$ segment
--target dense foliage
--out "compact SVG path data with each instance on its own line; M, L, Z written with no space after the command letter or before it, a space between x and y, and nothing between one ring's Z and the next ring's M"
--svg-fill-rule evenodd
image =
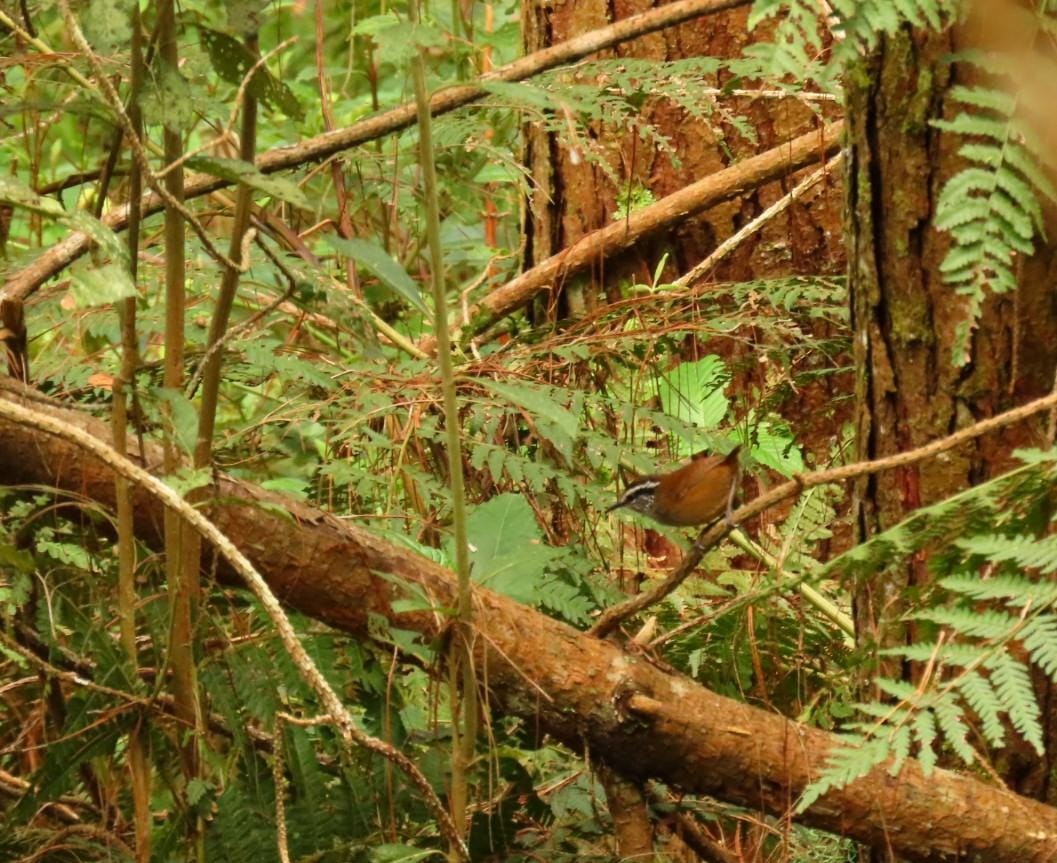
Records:
M184 4L175 15L179 64L167 64L158 49L159 5L97 0L1 9L3 267L14 275L76 230L93 237L93 251L27 297L32 381L50 393L107 417L116 391L129 399L130 435L167 440L186 465L167 480L191 496L208 485L210 469L192 469L209 359L224 357L211 457L216 469L319 506L447 565L453 564L451 492L428 279L443 279L452 320L520 270L520 209L532 182L521 164L521 131L533 123L598 167L599 180L622 192L620 218L652 201L621 172L605 133L629 130L667 159L679 149L652 124L650 109L664 102L731 136L753 136L752 119L733 108L725 90L746 84L795 92L806 80L839 97L839 75L867 46L907 25L943 28L955 13L950 3L832 2L837 21L820 20L816 2L758 2L750 18L774 35L737 59L693 58L667 63L596 61L517 82L488 81L482 98L433 120L444 270L431 273L416 125L407 123L326 160L267 176L239 157L239 118L250 100L257 106L256 151L275 152L411 102L408 60L424 51L432 90L467 82L521 54L517 4L434 3L413 29L401 4ZM149 756L152 855L157 859L280 860L279 816L291 859L387 861L436 857L444 846L422 797L390 763L345 746L327 724L306 722L320 711L258 604L242 592L208 583L194 621L195 662L205 719L200 762L189 771L167 681L172 607L157 549L136 545L135 655L122 649L115 516L89 501L42 487L0 491L0 600L3 617L0 731L5 823L0 856L15 859L132 859L135 806L128 740L135 729ZM808 469L849 460L848 396L830 401L814 420L829 432L807 441L794 426L799 398L850 378L844 281L822 274L763 279L710 290L666 283L660 259L652 283L616 285L618 298L557 325L531 306L475 339L457 338L457 389L473 580L584 629L638 577L664 571L686 541L682 532L601 515L628 472L647 473L702 450L744 445L747 493ZM933 765L947 752L970 762L1015 734L1041 749L1040 715L1029 670L1057 676L1053 541L1046 536L1055 464L1035 452L1018 471L919 513L892 531L851 549L844 489L823 485L759 526L754 541L712 550L701 573L655 608L650 651L709 687L830 729L850 718L853 743L803 803L892 756ZM966 334L988 292L1011 288L1011 252L1031 252L1052 187L1011 97L995 85L952 94L967 111L942 122L942 130L965 136L966 170L947 185L935 225L954 237L945 272L967 300ZM470 840L473 859L614 859L604 794L589 767L518 719L496 718L470 772ZM438 684L444 649L377 620L372 644L359 643L306 619L295 620L304 645L367 732L407 752L442 796L448 784L451 691ZM937 583L914 602L926 641L905 647L901 658L933 665L926 686L881 678L879 701L855 704L871 666L844 630L855 580L927 548ZM179 136L187 171L224 180L227 187L188 201L181 385L166 385L173 288L166 266L160 214L145 217L132 252L113 221L145 165L163 182L164 129ZM658 819L676 809L720 833L744 813L714 800L680 800L654 788ZM844 859L844 844L806 831L760 838L790 859ZM237 295L219 346L210 346L220 282L242 250ZM234 181L253 198L252 232L223 253L233 232ZM135 377L120 389L124 361L121 303L134 298ZM120 119L134 103L145 125L138 156ZM143 39L143 87L132 97L133 30Z

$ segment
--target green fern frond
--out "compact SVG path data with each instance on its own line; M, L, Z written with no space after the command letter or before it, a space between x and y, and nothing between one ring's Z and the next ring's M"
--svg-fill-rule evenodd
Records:
M811 806L828 791L833 788L842 787L866 775L873 769L888 759L891 755L888 740L876 737L870 738L849 735L844 738L843 744L832 750L829 754L824 772L806 788L797 804L797 811L802 812Z
M980 661L980 650L976 645L953 641L941 645L933 643L916 643L911 645L885 649L880 651L880 655L897 656L912 661L927 663L934 662L950 667L965 667Z
M1057 570L1057 538L1024 533L1025 527L1050 511L1052 492L1057 479L1052 451L1023 453L1028 465L922 511L823 568L825 578L841 573L863 576L889 566L900 566L905 556L926 550L936 576L937 604L914 613L914 619L933 623L943 634L939 640L886 649L880 653L924 664L931 669L922 685L882 677L875 682L883 700L855 706L861 719L847 726L867 751L862 760L891 758L893 770L913 749L927 771L937 763L936 745L942 741L967 764L978 757L970 743L970 725L991 748L1005 746L1012 732L1042 752L1042 713L1032 685L1031 665L1057 680L1057 585L1050 576ZM844 753L830 763L816 786L827 789L849 774L846 763L863 763ZM997 532L1008 524L1008 535Z
M1001 720L1001 712L999 708L1001 701L990 680L976 672L970 672L961 677L958 683L958 688L967 705L976 715L979 721L981 731L990 744L997 747L1005 745L1005 730Z
M912 726L905 724L901 724L894 729L889 739L891 763L888 769L889 775L896 776L909 756L913 740Z
M873 48L883 36L896 34L903 26L926 27L938 30L959 13L961 4L955 0L833 0L828 4L819 4L811 0L756 0L749 17L750 30L766 20L777 20L773 41L752 46L745 53L767 64L772 73L791 77L795 81L815 80L827 84L835 83L841 71L863 51Z
M1023 535L1010 537L993 535L966 537L955 544L970 553L982 555L989 561L1013 563L1024 569L1037 570L1040 574L1047 575L1057 571L1057 534L1041 539ZM1015 576L1008 576L1006 581L995 580L992 589L1015 589L1026 593L1030 591L1037 600L1050 601L1057 595L1057 585L1034 584L1027 579L1018 580ZM1001 598L1001 593L993 597L985 596L980 598ZM1016 592L1007 595L1017 596Z
M913 723L914 735L918 745L918 760L925 774L930 775L937 762L937 755L934 747L938 734L935 715L931 709L919 711L914 718Z
M1032 744L1038 754L1042 755L1045 749L1041 724L1041 713L1032 684L1028 667L1005 651L995 654L985 662L985 667L989 670L992 684L1013 725L1023 738Z
M924 610L914 616L919 619L927 620L952 629L963 637L972 637L986 639L1001 639L1013 630L1019 622L1019 618L996 609L974 609L963 607L938 607Z
M950 100L975 111L963 111L950 119L936 119L931 124L946 133L974 138L960 147L959 154L971 165L950 178L938 198L934 227L950 234L953 244L940 268L946 282L972 298L968 318L958 329L954 352L955 363L966 362L968 337L977 319L981 302L987 291L1001 293L1016 289L1016 281L1013 265L1016 254L1031 255L1035 237L1043 233L1044 223L1040 195L1057 201L1054 186L1041 168L1041 150L1030 127L1017 115L1017 98L1003 89L979 86L956 86L947 94Z
M955 574L939 579L938 584L946 590L974 600L983 601L1006 600L1011 607L1020 607L1027 604L1034 606L1051 603L1057 599L1057 585L1050 583L1043 583L1017 573L1008 573L982 578L978 572L971 571Z
M916 687L907 681L882 676L875 679L876 686L883 692L901 702L913 704L918 700L919 693ZM860 709L865 709L868 705L860 705ZM891 711L891 704L886 709Z
M890 567L896 567L909 556L925 549L954 548L956 541L967 536L993 532L994 526L1011 517L1022 517L1040 502L1048 500L1057 481L1057 452L1034 452L1027 455L1031 463L938 503L918 510L897 525L837 557L818 570L819 580L845 577L867 578Z
M1053 680L1057 681L1057 616L1050 614L1045 614L1029 619L1022 630L1022 644L1028 652L1032 662L1045 672Z
M935 719L943 737L955 752L965 763L970 764L976 760L976 753L968 741L969 728L964 719L964 712L956 699L951 697L937 699L934 706Z

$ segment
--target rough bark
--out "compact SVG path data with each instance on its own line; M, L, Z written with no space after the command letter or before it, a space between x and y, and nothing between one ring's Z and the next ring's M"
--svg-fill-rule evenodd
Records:
M832 735L720 696L679 675L667 673L607 641L595 639L489 591L476 590L477 663L492 709L531 718L535 726L577 750L589 749L592 756L633 781L657 778L693 793L706 794L782 816L818 771L834 741ZM391 602L400 594L393 581L405 581L434 599L436 607L452 606L456 591L455 578L443 568L310 507L234 480L220 477L211 517L252 559L278 595L292 608L366 639L370 613L382 614L398 626L434 638L445 627L444 617L428 611L394 612ZM1057 810L953 772L938 770L928 777L911 761L897 777L880 768L846 788L831 792L802 815L802 822L919 860L1045 861L1057 857ZM72 445L0 419L0 483L47 483L112 506L114 491L112 475ZM156 501L137 491L135 505L138 533L153 543L159 540L162 514ZM48 411L107 440L106 426L82 413L49 406ZM1 397L36 399L9 381ZM151 448L147 462L160 464L160 454Z
M1020 262L1018 292L987 298L969 346L969 361L963 365L952 360L956 329L966 318L966 302L943 279L940 268L948 249L948 238L931 226L941 189L950 177L965 166L956 152L966 139L939 130L929 122L965 109L943 101L952 84L983 84L978 73L950 63L951 54L972 48L997 50L992 32L1003 24L988 6L979 19L940 34L904 33L882 40L878 49L847 80L850 165L847 178L850 291L856 356L859 459L873 459L909 450L1052 390L1056 359L1052 350L1038 350L1036 346L1057 344L1057 310L1052 289L1057 247L1041 247L1033 258ZM1044 418L977 439L942 458L865 479L856 489L858 538L865 539L894 525L915 509L941 500L1009 469L1015 448L1045 445ZM856 624L864 643L878 648L917 640L912 624L903 616L911 599L933 582L925 554L855 587ZM1005 773L1019 790L1054 802L1050 763L1038 759L1026 745L1020 754L1012 747L1001 757L1012 760ZM916 669L881 659L877 664L885 675L913 677ZM1042 705L1053 699L1052 682L1040 676L1035 685ZM1046 721L1047 750L1057 741L1057 713ZM1049 237L1057 224L1051 210Z
M598 164L570 153L555 134L529 124L525 131L526 157L534 182L526 213L526 265L534 266L612 222L628 186L647 188L656 200L811 130L819 120L810 106L795 99L752 98L727 94L701 109L712 114L706 122L665 98L647 98L641 109L642 118L671 142L679 163L625 126L594 123L582 133L594 139L611 171L625 182L618 189ZM589 310L603 288L611 301L619 297L618 281L630 277L648 281L662 255L669 252L669 274L682 275L740 227L787 192L797 180L790 175L722 202L615 259L599 259L591 271L592 290L583 291L583 303ZM714 274L718 279L744 280L796 273L839 272L842 268L839 195L835 189L810 201L801 201L747 242ZM604 59L643 58L661 62L690 57L731 58L741 56L747 46L766 37L767 25L749 32L746 9L732 9L710 18L706 27L696 21L644 35L603 52ZM522 19L526 50L535 51L616 20L631 17L655 6L654 0L580 0L574 3L524 3ZM728 108L731 114L749 118L757 139L749 141L723 115ZM718 89L729 84L732 74L720 69L709 83ZM570 310L560 295L555 295L559 315ZM831 121L837 112L822 105L821 115Z

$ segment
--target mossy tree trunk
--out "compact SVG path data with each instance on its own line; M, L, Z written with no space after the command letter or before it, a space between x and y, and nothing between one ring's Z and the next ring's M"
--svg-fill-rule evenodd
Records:
M859 459L873 459L909 450L1048 392L1053 386L1056 355L1049 347L1057 343L1057 305L1054 301L1052 272L1057 260L1053 246L1020 263L1018 291L989 297L969 342L967 363L955 362L956 329L967 317L967 303L943 280L940 267L949 247L948 237L931 226L943 184L964 165L957 153L964 140L936 128L930 121L951 115L955 109L942 98L954 83L977 83L962 66L949 64L950 53L980 45L981 32L971 24L939 34L905 33L884 41L846 80L849 159L846 183L850 295L855 356ZM1016 447L1045 445L1044 419L978 439L947 456L864 479L856 489L854 511L860 541L892 527L912 511L945 498L1003 472L1016 463L1012 453ZM913 625L902 618L912 601L932 584L928 558L925 554L853 588L856 622L863 646L869 651L916 641ZM1047 798L1049 768L1039 763L1026 747L1023 753L1012 753L1004 765L1008 780L1023 793ZM914 679L917 669L877 657L863 672ZM1051 697L1048 682L1036 682L1042 705ZM1049 740L1057 740L1052 717Z

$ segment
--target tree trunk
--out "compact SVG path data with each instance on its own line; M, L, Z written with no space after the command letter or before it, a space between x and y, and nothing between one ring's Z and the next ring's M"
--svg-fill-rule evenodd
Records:
M874 459L909 450L1050 391L1053 384L1056 355L1037 346L1057 344L1057 309L1053 301L1052 274L1057 258L1053 247L1043 249L1022 265L1017 293L988 297L970 342L968 363L960 366L953 361L956 331L968 314L965 299L943 280L940 267L949 247L948 238L931 227L939 194L946 181L965 165L956 152L965 139L938 130L929 122L965 108L944 104L943 96L952 84L981 83L961 66L950 66L950 53L988 44L978 24L970 23L942 34L904 33L885 39L857 73L847 76L849 163L847 181L850 292L856 357L859 459ZM856 518L861 540L890 528L918 507L934 503L1009 469L1015 462L1011 454L1016 447L1041 445L1045 438L1039 420L977 439L947 456L863 479L856 488ZM921 555L855 587L856 626L864 643L875 649L917 641L913 625L902 619L911 601L931 584L927 556ZM1022 765L1007 775L1022 794L1045 795L1049 771L1028 751L1011 758ZM916 670L888 658L875 663L885 676L913 678ZM1036 681L1041 705L1052 698L1050 681ZM1055 742L1052 718L1046 743L1051 751Z
M701 109L712 114L706 123L663 97L645 99L641 108L642 119L671 141L680 163L624 125L596 123L581 132L579 145L532 123L525 126L525 161L534 180L525 215L526 267L534 266L617 219L629 189L646 191L656 201L755 153L766 151L817 127L818 119L809 107L794 99L751 99L726 94ZM650 281L657 263L668 252L667 278L685 274L720 243L792 188L797 179L788 176L720 205L616 257L597 260L587 277L557 283L546 307L547 319L590 311L603 298L620 299L620 280ZM839 273L845 258L840 241L840 201L833 185L809 201L803 199L741 246L710 275L721 280L744 280L796 273ZM600 56L665 61L696 57L734 58L760 36L747 30L747 9L742 7L644 36L613 48ZM524 3L523 26L526 51L535 51L655 6L650 0L592 0L583 3ZM750 120L758 139L751 143L723 118L722 108ZM622 184L618 187L599 163L586 156L591 147ZM729 83L730 74L717 71L711 84L718 89ZM823 114L833 120L835 110Z

